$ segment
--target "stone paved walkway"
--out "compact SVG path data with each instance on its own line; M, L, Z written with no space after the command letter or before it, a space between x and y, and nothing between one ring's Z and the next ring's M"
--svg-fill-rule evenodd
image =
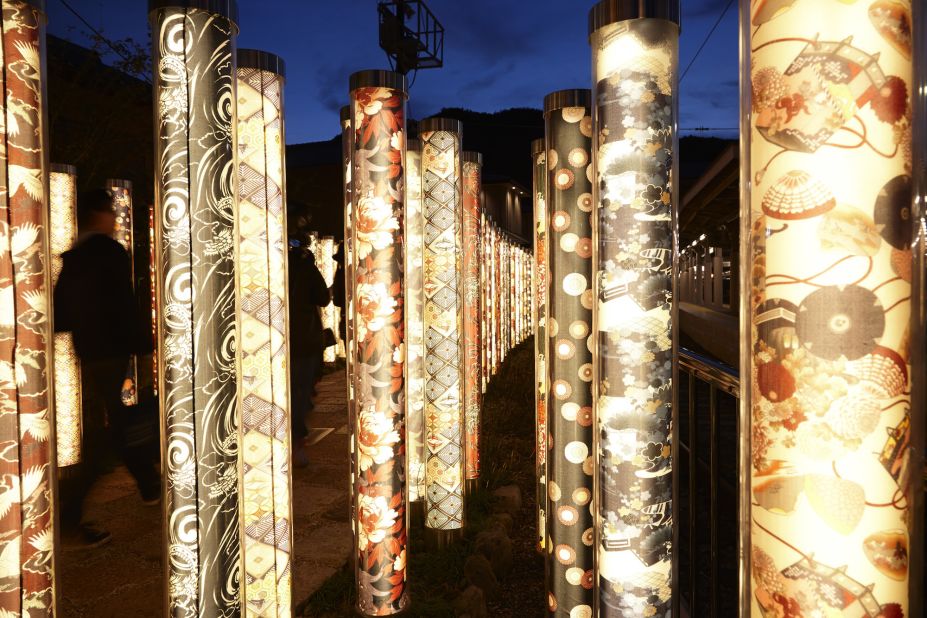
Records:
M91 497L89 515L103 523L113 534L112 543L97 549L63 551L59 558L60 589L59 614L64 618L163 617L162 532L160 507L143 506L128 471L120 467L101 481ZM320 384L315 410L309 416L308 425L312 427L309 446L310 466L294 471L293 502L294 526L294 607L307 598L327 579L343 566L351 551L348 490L348 436L346 418L344 371L338 371L325 377Z

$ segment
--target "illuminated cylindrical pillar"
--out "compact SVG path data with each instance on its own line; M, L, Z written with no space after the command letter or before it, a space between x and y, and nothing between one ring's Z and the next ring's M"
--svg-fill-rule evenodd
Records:
M480 230L482 230L480 242L480 337L482 354L480 364L480 369L482 374L482 385L484 395L489 385L489 379L492 374L492 331L489 326L490 313L489 284L489 253L492 248L492 243L489 238L490 233L489 220L486 216L486 210L481 210L480 215Z
M533 205L534 255L536 270L534 281L535 367L536 463L538 526L538 549L544 549L546 538L547 489L546 478L547 434L547 409L548 379L547 372L548 342L546 333L548 294L547 280L548 274L548 252L547 177L547 161L545 139L541 138L532 142L531 150L533 165Z
M331 287L334 283L336 271L336 265L334 260L335 248L334 238L330 236L323 236L319 242L320 270L327 287ZM330 329L334 335L338 327L335 318L335 305L331 302L320 309L323 329ZM323 352L323 363L334 363L336 359L337 345L332 345L325 348Z
M54 344L49 316L51 284L47 221L48 191L45 113L45 3L39 0L3 0L1 37L3 69L0 100L6 121L1 132L0 183L0 419L0 479L0 503L0 555L3 559L3 585L0 589L0 605L8 615L55 615L55 581L54 480L56 473L52 382L47 358Z
M559 616L591 615L594 602L594 581L593 514L590 507L593 495L592 410L593 349L592 314L592 187L591 158L592 136L591 93L587 90L565 90L550 94L545 99L547 189L545 194L549 220L549 297L547 312L549 351L547 383L551 386L547 413L548 445L546 472L548 506L546 549L548 614Z
M355 434L357 404L355 398L356 377L355 372L355 356L356 352L354 302L355 269L353 228L353 147L354 137L351 105L341 107L340 118L342 133L344 221L344 248L343 253L345 273L345 325L346 401L348 425L350 436L349 478L350 516L352 534L356 545L355 492L357 455Z
M426 378L425 374L424 283L423 275L424 261L424 219L422 199L421 143L417 140L408 140L406 157L405 254L406 362L406 407L409 502L423 501L425 492L425 453L424 430L425 390Z
M463 398L463 329L462 224L461 123L455 120L436 118L422 121L419 128L422 146L423 206L425 220L424 237L424 293L426 400L425 418L426 454L426 527L439 542L448 541L463 529L464 521L464 503L465 449Z
M57 462L59 467L73 466L81 461L82 426L82 398L80 364L75 351L72 332L59 332L54 334L54 415L56 426L56 440ZM77 223L76 168L70 165L51 164L49 179L49 247L51 255L51 284L56 284L63 265L61 255L72 248L78 235Z
M910 561L921 562L924 545L911 535L923 522L921 489L924 408L911 408L913 349L923 355L923 328L912 330L912 155L922 158L923 142L914 148L911 126L925 120L913 115L911 96L915 89L910 2L797 3L786 12L757 4L743 11L742 229L742 377L741 484L743 580L741 615L923 616L911 601L923 594L922 570L913 580Z
M149 249L150 307L152 341L158 342L158 285L157 267L158 263L156 249L157 245L154 206L150 204L148 214ZM159 392L159 363L158 346L156 345L152 354L153 395L157 397Z
M403 237L406 81L401 74L383 71L365 71L351 75L350 84L354 138L352 180L355 283L354 291L355 360L357 415L354 437L357 458L355 504L357 608L366 615L390 615L404 610L409 604L406 588L406 551L407 547L405 453L403 253L401 244Z
M238 186L237 233L238 273L237 302L240 377L239 398L241 409L240 433L242 561L243 605L248 616L290 616L291 612L291 563L292 531L290 465L290 388L287 364L288 310L284 106L285 64L280 57L262 51L241 49L237 52L238 148Z
M463 303L464 378L463 393L466 440L466 479L469 490L476 490L480 473L480 431L482 402L481 377L481 352L483 344L481 337L480 292L480 258L482 243L481 213L482 209L482 154L473 152L463 152L463 169L462 237L463 241L462 263Z
M242 612L238 583L241 568L238 466L238 401L236 347L235 205L238 199L235 163L236 102L235 45L237 10L234 0L149 0L149 15L153 39L154 97L156 104L155 198L158 256L160 397L165 449L164 454L167 593L167 610L170 615L237 616Z
M134 255L134 218L132 184L129 180L111 179L106 181L106 186L113 196L113 203L116 214L116 227L112 237L125 249L129 256L130 269L133 288L135 284ZM122 401L124 406L135 406L138 401L138 358L133 354L130 359L122 389Z
M590 12L590 38L593 56L595 134L593 219L594 225L594 395L596 488L597 608L599 616L664 615L671 611L672 584L672 448L673 363L675 324L672 286L676 192L676 96L679 24L679 0L660 0L644 3L604 0Z

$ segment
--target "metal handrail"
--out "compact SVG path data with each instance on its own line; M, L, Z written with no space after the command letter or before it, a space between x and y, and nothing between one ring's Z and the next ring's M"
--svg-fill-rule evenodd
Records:
M684 348L679 348L679 367L686 372L736 398L740 398L740 385L739 372L725 364L718 361Z

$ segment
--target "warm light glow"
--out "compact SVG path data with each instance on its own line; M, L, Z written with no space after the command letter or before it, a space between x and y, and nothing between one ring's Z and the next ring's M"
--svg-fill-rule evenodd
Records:
M902 1L856 3L799 3L774 12L756 4L741 24L746 48L743 78L750 105L743 123L745 194L742 209L745 277L743 291L742 375L753 377L742 389L742 499L745 527L742 615L915 616L909 589L922 585L909 561L922 561L922 540L912 536L913 527L923 523L913 477L921 475L922 411L911 408L911 350L923 346L923 332L912 332L912 133L912 2Z
M59 468L78 464L81 459L82 398L80 364L74 349L72 332L59 332L54 334L54 405L56 429L57 461ZM61 255L72 247L77 237L77 225L76 176L71 166L54 166L49 176L50 206L49 247L52 259L52 284L56 284L62 267Z
M132 183L124 180L107 180L107 187L113 196L113 202L116 215L116 228L113 234L114 239L128 252L133 285L135 284L134 269L134 245L132 187ZM135 406L138 401L138 376L137 372L138 358L133 354L130 359L122 389L122 401L124 406Z
M287 361L287 247L284 174L285 160L283 101L284 76L260 67L278 65L279 59L266 53L240 50L237 73L238 115L238 284L237 295L239 339L241 424L240 428L243 580L243 601L249 616L287 616L291 614L291 547L289 379Z
M406 158L405 246L406 250L405 291L406 325L406 397L408 478L409 500L413 502L423 500L425 493L425 450L424 437L425 383L424 294L423 283L424 255L424 216L422 206L421 142L409 140Z
M155 215L154 206L150 205L148 214L149 220L149 264L151 316L151 324L152 340L158 342L158 302L157 283L159 279L157 272L157 266L159 262L156 249L157 245L156 240ZM158 346L155 346L152 357L153 394L157 398L159 389L159 361Z
M336 272L336 265L334 259L335 248L334 237L326 236L320 239L318 246L319 267L327 287L332 288ZM335 304L331 302L320 309L323 329L330 329L333 334L339 329L335 319ZM323 363L334 363L336 359L336 344L325 348L323 352Z
M405 77L385 71L366 71L350 76L351 113L353 136L352 189L355 284L351 295L354 299L356 393L357 411L353 436L355 454L354 521L356 547L354 557L358 612L368 616L393 615L407 610L410 601L406 591L407 511L405 450L404 363L403 235L405 136Z
M553 213L553 222L547 231L549 294L546 306L550 328L545 330L550 352L546 365L552 396L546 399L546 462L547 514L545 547L556 548L556 555L546 556L546 587L549 614L592 616L595 594L591 585L577 587L575 573L593 574L595 550L592 544L594 517L587 501L577 500L590 494L593 488L593 415L592 372L583 371L593 363L593 347L587 335L591 329L593 272L592 257L593 220L590 216L592 185L592 141L591 93L587 90L569 90L554 93L545 98L546 172L545 209Z
M583 118L587 132L596 134L594 200L589 206L576 205L584 212L591 207L597 235L594 296L582 277L565 276L562 290L594 303L595 397L596 535L599 616L665 615L671 612L672 580L672 369L673 361L672 278L675 193L673 163L676 156L675 101L679 26L669 21L644 17L605 24L591 35L597 126ZM552 216L553 228L570 225L566 217ZM568 179L553 173L551 183L566 183Z
M235 207L238 196L234 134L237 111L234 39L237 26L225 15L166 0L157 2L149 15L152 35L156 137L155 166L156 239L158 255L160 396L164 442L165 518L167 599L164 613L177 616L229 616L241 611L242 599L236 584L241 578L241 502L239 492L239 423L236 316ZM209 3L214 8L235 3Z
M466 480L478 479L480 474L480 431L482 402L481 377L481 353L482 347L480 305L480 262L482 229L480 217L482 209L482 159L472 153L465 153L466 159L463 164L462 243L463 325L463 335L464 348L463 363L464 371L463 392L466 438Z
M56 616L55 559L58 539L53 508L55 504L54 478L56 474L53 434L52 371L47 354L52 346L50 253L48 241L51 225L46 225L49 216L47 152L45 55L45 15L37 1L3 0L0 28L0 61L3 65L3 87L0 91L0 113L4 119L0 140L0 326L0 477L0 557L3 583L0 587L0 607L6 616Z
M426 528L443 531L461 529L464 524L464 494L465 458L463 394L462 335L463 300L462 253L462 216L461 135L457 123L449 122L456 130L420 128L422 147L423 209L425 218L424 275L425 362L426 388L425 428L426 458Z

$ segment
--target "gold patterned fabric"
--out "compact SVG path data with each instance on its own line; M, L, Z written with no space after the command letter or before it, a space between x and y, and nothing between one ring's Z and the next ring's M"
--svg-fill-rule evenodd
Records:
M464 506L465 441L464 434L462 343L462 292L461 259L462 244L461 227L462 215L461 138L459 133L441 130L422 131L423 206L425 219L424 238L424 291L426 403L425 414L426 458L426 527L438 530L450 530L463 528Z
M411 141L406 156L405 251L406 260L405 283L406 333L406 386L409 501L423 501L425 493L425 444L424 440L425 410L425 340L423 275L424 261L424 218L422 200L422 173L420 144L416 141L417 148L413 150Z
M67 467L80 463L81 455L82 399L80 365L75 349L72 332L59 332L54 334L54 409L57 462L58 467ZM50 219L49 236L52 269L52 285L56 284L63 265L62 254L72 248L77 236L76 176L65 166L58 170L54 164L49 176Z
M923 552L919 540L911 541L916 512L915 477L921 474L918 433L925 411L911 409L912 347L923 345L922 333L912 332L912 154L913 33L910 1L779 3L778 11L754 0L742 25L749 47L743 82L750 96L750 112L743 125L749 193L742 207L750 277L742 297L748 321L741 343L746 353L742 439L745 517L749 527L744 549L750 555L744 616L913 616L909 588L914 585L908 556Z
M463 165L463 183L462 234L463 245L462 260L463 305L462 310L464 353L463 360L464 374L463 391L466 437L466 479L478 479L480 474L480 450L479 446L482 402L481 377L481 352L482 348L480 306L480 274L482 190L482 165L474 161L466 161Z
M0 94L5 122L0 125L0 292L0 566L0 609L7 615L54 616L56 612L54 589L55 536L53 511L54 455L50 441L51 423L48 354L52 341L49 316L50 270L46 221L47 214L46 137L44 122L44 15L27 1L3 0L0 45L3 67Z
M156 109L156 232L158 269L160 391L165 447L164 455L167 594L167 613L176 618L231 618L242 613L240 588L241 566L237 360L236 347L235 206L238 200L235 155L236 84L234 38L235 25L225 16L203 10L179 7L157 8L151 12Z
M291 615L291 564L292 532L291 519L289 382L287 339L288 326L286 264L287 245L284 184L283 78L275 73L254 68L238 68L238 298L241 425L240 429L243 580L243 599L247 616L284 617Z
M132 195L132 185L130 181L122 180L107 180L107 187L113 197L113 204L116 214L116 227L112 237L128 252L133 286L135 282L134 263L134 218ZM135 406L138 402L138 358L133 354L130 359L122 389L122 401L124 406Z
M595 169L593 215L596 228L594 368L596 434L596 524L598 608L599 616L664 615L671 611L672 577L672 484L673 312L672 281L675 210L673 160L676 155L675 112L679 27L670 21L646 18L608 24L592 34L596 114ZM566 182L554 173L550 179Z

